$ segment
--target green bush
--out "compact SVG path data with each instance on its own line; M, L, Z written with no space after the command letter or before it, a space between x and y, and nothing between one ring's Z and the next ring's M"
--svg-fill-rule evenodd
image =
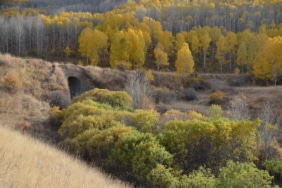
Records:
M230 187L237 188L243 188L241 187L250 188L261 188L270 187L271 185L271 181L273 177L269 175L267 171L263 170L259 170L253 163L242 163L230 161L229 160L226 166L226 167L221 168L220 171L217 181L217 186L215 187L222 188Z
M107 167L110 163L108 160L112 150L116 147L115 145L120 139L126 135L131 133L134 129L131 127L125 126L118 122L113 122L113 126L107 129L102 130L98 132L90 138L89 139L86 143L86 149L89 157L100 163L101 166Z
M59 127L62 123L64 115L64 111L59 108L58 106L55 106L51 108L49 112L50 117L49 122L50 124L53 128L58 129Z
M99 107L95 102L89 101L84 101L81 103L76 103L72 105L66 110L63 123L60 128L58 132L61 136L66 137L73 138L85 131L85 130L93 128L100 130L107 128L112 126L111 123L114 119L114 116L110 115L112 114L111 108L106 107L106 109L104 108ZM94 105L89 105L89 104L93 104Z
M167 152L165 148L159 144L158 140L151 134L143 133L137 131L133 131L128 134L120 139L116 144L112 151L111 156L112 161L114 166L124 172L124 177L127 173L127 179L131 181L133 180L142 184L146 184L147 180L147 175L159 164L169 166L172 164L172 155L168 152Z
M74 103L89 99L100 103L103 103L111 105L113 107L123 109L131 109L132 103L132 99L128 93L124 91L112 91L105 89L101 89L95 88L95 89L88 91L79 96L74 98L72 102L73 103Z
M180 182L178 177L176 175L175 177L174 170L171 168L167 168L163 165L159 164L153 169L152 169L150 173L146 177L151 186L155 188L171 188L180 187Z
M174 160L179 167L183 169L185 173L188 173L199 168L201 166L205 165L214 172L218 172L219 168L223 167L228 160L245 161L250 161L255 159L256 153L255 149L256 139L255 135L257 126L260 125L258 121L253 122L245 121L234 121L220 117L215 118L205 118L198 120L197 119L186 121L177 120L168 122L165 126L164 130L159 134L160 143L165 146L167 150L174 156Z
M269 160L268 160L263 163L263 164L267 171L268 171L273 175L274 175L276 179L277 179L280 184L281 184L282 176L282 160L280 159L274 158Z
M211 117L220 117L218 118L222 117L223 111L221 106L214 104L213 104L209 107L208 112L208 116Z
M215 176L212 173L210 169L207 169L203 167L201 167L197 170L195 170L192 172L187 176L186 175L182 176L181 181L181 188L215 188L216 186L216 180Z
M149 110L136 110L134 113L132 121L132 126L133 126L138 130L145 133L153 133L155 129L158 122L159 116L159 115L156 111L152 110L148 111Z

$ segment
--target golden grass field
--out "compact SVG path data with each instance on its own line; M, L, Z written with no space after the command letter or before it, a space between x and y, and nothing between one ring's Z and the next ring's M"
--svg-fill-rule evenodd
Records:
M0 187L3 188L68 188L126 188L130 186L118 180L115 180L102 173L97 169L89 167L84 163L48 145L42 143L18 132L0 126Z

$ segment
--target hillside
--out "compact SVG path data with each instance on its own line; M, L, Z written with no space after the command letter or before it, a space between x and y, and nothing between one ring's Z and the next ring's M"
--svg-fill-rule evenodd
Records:
M50 187L57 188L64 187L75 188L79 187L108 188L125 188L129 186L102 173L94 167L90 167L86 164L49 145L40 142L18 132L13 131L5 127L0 126L0 146L1 154L0 167L1 165L0 174L0 187L14 187L12 188L23 187L35 188L42 187Z
M114 176L137 185L144 185L144 183L159 184L153 179L147 179L146 173L153 169L149 177L159 176L158 170L167 172L181 184L192 180L186 176L203 163L201 159L210 160L209 167L216 172L225 165L228 159L239 160L240 162L249 161L233 152L226 143L228 138L222 138L215 131L221 131L223 125L234 126L239 126L233 134L244 134L235 143L243 141L237 145L232 146L232 139L228 141L232 147L237 147L242 144L251 149L257 148L253 155L259 159L259 167L268 156L281 158L281 98L282 86L256 86L251 76L244 74L201 74L189 76L180 75L173 72L143 71L124 71L88 66L77 67L71 64L53 63L39 59L14 57L8 54L0 54L0 65L2 69L0 80L1 125L14 129L48 143L52 143L89 162L98 166ZM162 161L171 165L172 153L176 156L180 154L181 148L174 150L178 143L171 148L170 144L175 142L184 143L196 152L205 153L211 152L210 156L218 156L212 150L208 150L206 139L210 139L211 143L218 139L223 150L227 149L231 154L219 156L215 159L203 155L202 158L198 158L188 152L187 156L194 166L190 166L188 162L182 162L182 158L173 162L185 171L181 174L173 167L164 170L162 166L154 166ZM74 99L70 102L70 94L68 78L60 67L66 67L69 72L76 70L96 86L94 90L89 91ZM166 130L168 125L183 128L196 121L192 126L208 125L215 127L210 134L205 134L206 129L196 133L202 139L197 147L192 145L187 136L173 136L166 139L174 138L167 143L163 136L169 136L170 132ZM154 151L154 161L147 169L145 166L148 155L139 158L140 154L133 152L150 152L150 146ZM252 139L255 134L267 136L264 141L259 137L259 144L254 147L254 140L250 141L249 135ZM136 145L129 155L127 146L132 138ZM225 122L218 127L214 121L213 116ZM262 122L256 130L252 127L259 124L257 118L261 118ZM171 159L161 158L159 152L163 153ZM219 181L216 176L212 175L213 183ZM144 143L151 146L142 145L139 139L144 139ZM238 131L237 130L245 130L244 124L252 130ZM218 160L220 167L214 164L214 160ZM248 136L247 143L243 140ZM267 142L271 145L262 145ZM118 149L125 144L123 149ZM176 135L183 132L175 132ZM171 129L172 133L177 130ZM177 126L173 124L179 122ZM272 127L263 127L267 125ZM188 132L184 134L192 134Z

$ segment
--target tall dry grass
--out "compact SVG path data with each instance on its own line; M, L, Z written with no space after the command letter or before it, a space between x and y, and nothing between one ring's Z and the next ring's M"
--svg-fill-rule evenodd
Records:
M118 180L113 180L105 174L103 174L96 169L87 167L87 165L78 160L73 158L58 150L17 132L8 129L0 126L0 187L19 188L66 188L113 188L126 188L130 186Z
M3 81L3 77L8 76L14 76L20 81L22 85L22 89L25 93L29 93L37 99L42 99L42 96L46 95L49 91L53 91L58 90L68 93L68 84L66 79L62 71L58 66L58 63L52 63L39 59L20 58L12 56L8 54L0 54L0 85Z

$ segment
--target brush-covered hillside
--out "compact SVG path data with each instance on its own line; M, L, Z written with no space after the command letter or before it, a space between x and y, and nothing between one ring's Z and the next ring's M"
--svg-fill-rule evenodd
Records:
M276 0L238 0L234 1L216 0L90 0L79 1L75 0L49 1L45 0L5 0L0 2L0 124L11 127L45 142L51 143L112 175L137 187L175 188L188 187L274 187L282 184L282 151L281 122L282 106L281 97L282 60L281 56L282 46L282 0Z
M245 186L250 182L256 182L255 186L273 186L279 183L281 159L281 105L280 95L282 91L281 86L255 86L251 76L244 74L201 74L188 76L171 72L114 70L90 66L81 66L76 68L83 71L87 78L94 78L97 87L71 99L67 78L60 67L67 67L71 65L59 63L53 63L40 59L14 57L8 54L0 54L1 76L0 82L1 94L1 125L17 130L22 134L31 136L52 144L100 169L115 177L138 187L188 187L192 185L197 185L215 187L227 187L237 184ZM16 164L7 171L3 172L3 177L7 178L17 166ZM45 164L49 166L49 161L38 163L34 158L34 168ZM6 142L12 144L10 138L17 139L15 135L8 138L1 136ZM21 161L13 160L15 162L28 162L21 151ZM239 174L248 174L249 176L234 176L234 170ZM12 179L7 179L4 185L11 185ZM6 153L13 152L10 144ZM29 147L37 153L36 147ZM39 185L39 180L31 184Z

